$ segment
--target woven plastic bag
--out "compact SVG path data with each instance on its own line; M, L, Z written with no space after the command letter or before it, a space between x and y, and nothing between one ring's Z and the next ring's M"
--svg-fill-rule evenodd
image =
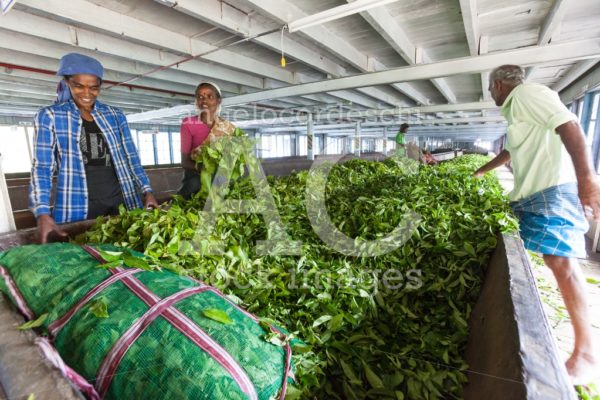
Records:
M208 399L219 400L284 398L288 377L292 377L290 348L272 345L263 339L265 332L256 318L231 302L216 289L195 280L166 271L149 271L120 267L109 269L99 267L102 257L94 248L62 243L44 245L30 245L14 248L0 254L0 286L30 320L48 313L44 325L51 343L55 346L65 363L92 384L96 391L91 397L110 399ZM206 316L206 310L226 313L232 323L222 323ZM108 318L97 317L90 309L99 303L107 306ZM100 246L105 250L120 250L111 246ZM285 334L272 326L273 331Z

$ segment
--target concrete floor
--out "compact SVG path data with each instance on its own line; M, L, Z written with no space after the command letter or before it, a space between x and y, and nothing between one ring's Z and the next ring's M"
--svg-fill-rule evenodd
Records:
M546 314L552 328L561 355L566 361L572 349L574 340L572 327L553 275L549 269L540 263L541 259L532 259L533 270ZM586 235L587 259L578 259L586 279L586 286L589 296L589 305L595 342L600 348L600 253L595 252L592 248L592 241ZM505 167L497 169L496 173L507 194L513 187L513 174ZM600 389L600 381L595 383L596 387Z

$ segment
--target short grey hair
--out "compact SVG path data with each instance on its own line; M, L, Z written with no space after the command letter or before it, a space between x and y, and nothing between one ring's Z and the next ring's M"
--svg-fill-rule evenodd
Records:
M490 74L489 80L492 82L499 80L519 84L523 83L524 79L524 70L520 66L516 65L503 65L494 69Z

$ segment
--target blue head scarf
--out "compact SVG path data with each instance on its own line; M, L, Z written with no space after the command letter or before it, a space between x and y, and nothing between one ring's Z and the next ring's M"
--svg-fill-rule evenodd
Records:
M56 75L63 76L68 76L78 74L89 74L94 75L101 79L103 76L103 68L100 62L93 58L79 53L69 53L62 57ZM59 103L67 101L71 98L70 90L65 80L63 78L60 82L57 88L57 99L54 103Z

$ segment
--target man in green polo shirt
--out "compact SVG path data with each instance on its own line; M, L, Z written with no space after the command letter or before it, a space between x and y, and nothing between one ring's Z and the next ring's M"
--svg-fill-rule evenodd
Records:
M395 138L396 146L396 155L400 156L404 156L406 155L405 146L405 134L406 134L409 127L408 123L405 123L401 124L400 129Z
M585 139L576 115L572 114L561 102L557 93L542 85L524 82L523 69L515 65L503 65L493 70L490 75L489 88L492 96L508 123L506 148L498 156L475 172L477 177L512 160L514 179L514 189L509 195L513 210L520 220L520 232L526 248L542 254L546 265L551 269L556 279L574 328L575 340L573 353L565 364L574 385L590 384L600 373L600 364L593 341L584 279L576 258L586 257L584 235L588 227L584 212L600 220L600 189L586 148Z

